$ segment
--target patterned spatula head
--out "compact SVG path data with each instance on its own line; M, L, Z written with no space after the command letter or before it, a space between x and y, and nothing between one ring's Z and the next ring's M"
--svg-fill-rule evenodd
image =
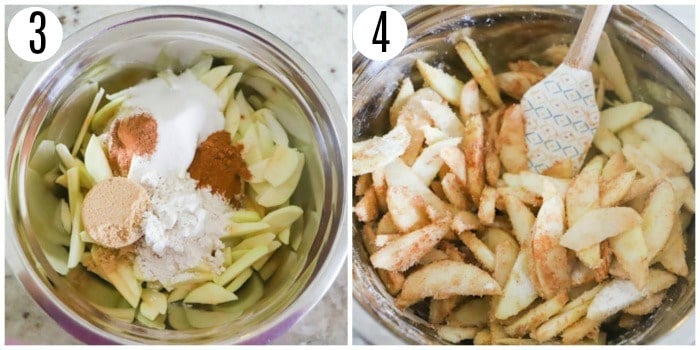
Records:
M608 5L591 5L586 7L580 26L568 52L561 65L541 81L526 92L521 101L525 123L526 141L528 149L529 167L531 171L542 173L558 163L561 167L569 159L574 174L578 173L598 127L600 115L595 98L594 83L589 69L593 60L595 50L612 6Z
M525 121L525 130L528 149L529 167L531 171L541 173L557 163L570 159L574 173L579 171L598 127L600 114L595 100L594 83L590 72L562 64L544 79L527 91L521 100Z

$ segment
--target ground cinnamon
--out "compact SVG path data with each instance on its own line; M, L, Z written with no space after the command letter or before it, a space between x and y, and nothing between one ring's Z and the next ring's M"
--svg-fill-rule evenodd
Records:
M156 147L158 136L156 120L150 114L141 113L127 118L116 121L111 131L111 143L109 149L109 159L112 169L116 169L120 175L125 176L128 174L133 155L148 155L153 153Z
M231 141L230 133L222 130L212 134L203 142L198 146L193 160L188 170L192 178L198 181L198 187L210 187L213 192L221 195L233 204L238 204L237 196L240 195L242 188L242 179L249 179L251 175L241 155L242 149L242 145L234 145Z

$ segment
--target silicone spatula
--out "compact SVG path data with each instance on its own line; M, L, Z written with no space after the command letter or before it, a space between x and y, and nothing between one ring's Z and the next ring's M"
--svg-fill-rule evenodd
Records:
M598 127L600 114L596 104L594 84L590 70L598 42L611 9L611 5L587 6L577 33L562 64L546 77L527 91L521 101L526 124L525 128L530 171L540 173L559 163L570 161L574 174L579 171Z

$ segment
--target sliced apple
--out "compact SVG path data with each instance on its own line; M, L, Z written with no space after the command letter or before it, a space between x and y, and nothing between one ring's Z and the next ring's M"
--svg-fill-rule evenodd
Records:
M579 220L568 230L560 240L560 244L565 247L574 250L580 250L601 242L606 239L631 229L642 224L642 218L634 209L626 207L612 207L610 208L594 209L581 216Z
M299 206L290 205L273 211L268 213L261 221L270 224L269 230L276 233L280 231L285 228L289 227L303 214L303 210Z
M241 120L241 114L239 105L235 99L231 99L227 104L225 110L225 122L224 129L229 132L232 138L235 137L238 131Z
M252 210L242 209L240 210L235 210L231 217L231 220L236 223L246 223L257 222L261 220L260 216L257 211Z
M238 72L231 74L227 77L217 86L215 91L222 103L222 105L226 105L231 99L238 84L239 83L243 73L241 72Z
M496 319L502 320L517 314L531 304L538 296L533 283L529 276L528 268L531 264L529 255L522 250L516 259L510 275L503 290L502 296L497 302L494 315Z
M220 285L224 285L230 282L247 268L249 268L253 263L266 254L268 251L266 246L259 246L252 249L245 254L239 259L232 264L220 275L216 276L214 282Z
M263 222L243 222L239 223L235 222L228 226L228 234L224 237L235 237L244 236L252 233L264 231L269 229L270 227L269 223Z
M247 238L237 245L232 249L232 253L237 251L255 248L259 246L267 247L269 243L273 241L276 237L276 234L268 232L267 233L263 233L252 236Z
M257 193L256 200L257 203L265 207L271 207L283 204L285 202L289 199L294 192L300 179L304 164L304 156L301 152L296 154L299 159L296 168L290 177L284 182L278 186L270 186L262 191Z
M223 287L212 282L208 282L191 291L184 299L184 303L189 303L208 304L213 305L235 300L237 300L237 296L233 293L228 291Z
M255 123L253 123L245 132L241 128L241 132L244 132L243 136L239 142L243 145L243 149L242 153L246 164L253 164L263 159L261 150L259 146L258 134L256 130Z
M643 102L633 102L624 104L603 110L600 114L600 128L606 128L615 133L643 118L652 112L653 106L650 105Z
M211 89L214 90L224 81L231 71L233 67L232 65L223 65L214 68L208 71L201 76L199 80L206 85Z
M278 233L277 239L282 243L286 245L290 244L289 243L291 230L289 226Z
M156 319L157 316L161 314L165 314L167 310L167 298L165 294L156 291L151 289L144 289L141 296L142 301L139 308L139 311L143 316L152 321Z
M252 276L254 272L252 268L246 268L230 283L225 287L226 290L233 293L235 292L242 287L245 282Z
M370 259L374 267L392 271L404 271L418 262L422 256L426 254L437 245L437 244L449 231L449 224L445 223L436 223L403 235L399 238L391 241L372 255Z
M352 148L352 167L353 165L352 175L356 176L372 172L379 168L383 167L401 156L406 150L410 143L411 137L406 127L402 125L398 125L388 133L381 137L377 137L367 140L353 143Z
M262 117L264 121L270 130L271 136L273 140L276 145L285 146L289 146L289 141L288 136L285 130L277 119L272 111L268 109L264 108L256 112Z
M408 306L426 297L432 297L436 299L444 299L454 295L501 295L501 289L497 282L486 272L473 265L449 260L441 260L428 265L409 275L405 280L402 291L397 300L398 306Z
M461 137L464 133L464 127L459 119L452 109L447 105L433 101L427 100L422 101L423 108L427 111L436 127L451 137Z
M285 182L294 172L300 160L297 150L284 146L278 145L274 147L271 157L270 157L264 172L264 179L268 181L273 186L278 186Z
M85 158L84 160L87 171L95 182L96 183L111 177L113 176L109 163L99 140L95 135L91 135L85 153Z

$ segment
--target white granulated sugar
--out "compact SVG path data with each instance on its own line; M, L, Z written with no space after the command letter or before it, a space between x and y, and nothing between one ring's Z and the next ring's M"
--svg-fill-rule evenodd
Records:
M158 280L166 287L177 282L174 278L185 270L203 265L211 268L212 272L218 273L223 270L223 244L219 238L224 234L233 210L221 196L212 194L208 188L196 189L196 182L186 174L182 177L160 175L155 172L148 172L141 177L139 181L149 194L151 201L151 208L144 213L141 226L144 232L144 239L139 242L136 261L146 280Z

